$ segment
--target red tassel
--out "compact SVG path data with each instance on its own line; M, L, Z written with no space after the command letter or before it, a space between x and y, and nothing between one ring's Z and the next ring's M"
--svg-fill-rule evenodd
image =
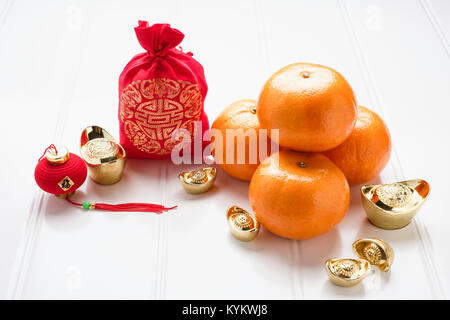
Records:
M165 207L161 205L144 203L128 203L111 205L111 204L98 203L92 204L94 203L89 203L89 209L94 209L110 211L121 212L153 212L159 214L169 210L177 208L177 206L169 207ZM67 197L67 201L72 204L78 206L85 208L84 204L78 203L73 201Z

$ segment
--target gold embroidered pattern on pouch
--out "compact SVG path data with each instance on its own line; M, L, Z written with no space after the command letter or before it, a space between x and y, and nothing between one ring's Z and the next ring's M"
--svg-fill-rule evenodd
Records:
M202 96L198 86L187 81L175 80L163 78L155 78L157 79L141 80L133 82L123 89L121 97L120 108L120 116L124 124L125 133L130 141L141 151L153 154L163 155L169 154L177 142L171 141L171 136L174 131L181 128L187 130L192 137L194 128L193 122L200 120L202 108Z

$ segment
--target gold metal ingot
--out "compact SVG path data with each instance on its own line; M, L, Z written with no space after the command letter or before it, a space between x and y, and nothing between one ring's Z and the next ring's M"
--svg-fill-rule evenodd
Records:
M365 260L359 259L353 259L340 258L336 259L328 259L325 264L326 271L332 283L338 286L348 287L353 286L359 283L364 279L368 272L369 268L369 262Z
M424 180L418 179L413 180L403 181L390 184L374 185L369 185L361 187L361 196L363 206L370 221L377 227L385 229L397 229L402 228L409 224L429 195L430 187L428 183Z
M243 209L237 206L231 206L227 211L227 218L230 229L233 236L242 241L250 241L256 238L259 232L260 226L259 222L257 221L255 217Z
M191 194L198 194L203 193L209 191L212 187L215 181L217 173L217 169L213 167L204 168L197 170L179 173L179 179L181 184L185 190L187 192Z
M389 271L394 259L394 253L392 247L386 242L380 239L371 239L367 238L356 240L353 244L353 251L357 254L359 258L366 260L372 265L377 266L380 270L385 272Z
M126 153L123 147L104 129L98 126L90 126L83 130L81 137L80 150L81 156L88 166L90 178L98 183L107 185L117 183L122 177L124 168L126 161Z

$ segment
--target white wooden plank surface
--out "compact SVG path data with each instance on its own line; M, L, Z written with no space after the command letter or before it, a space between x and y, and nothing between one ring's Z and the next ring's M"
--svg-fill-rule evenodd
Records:
M450 285L449 265L450 257L446 242L450 221L446 204L450 157L448 115L450 72L449 36L450 6L445 0L395 1L380 0L268 1L50 1L0 0L0 104L3 110L1 131L3 145L0 185L3 208L0 212L0 298L136 298L140 299L189 298L268 298L281 299L338 298L447 298ZM233 179L220 170L215 188L209 193L197 197L184 194L175 178L179 172L195 166L176 166L166 161L129 160L124 178L118 185L104 187L87 180L75 199L110 202L145 201L179 205L179 209L167 215L140 214L84 213L53 197L44 194L34 185L33 172L37 159L48 144L62 142L77 152L80 131L89 124L100 124L117 136L117 82L120 71L133 54L141 51L131 28L142 18L155 22L169 22L187 35L181 46L192 51L205 68L209 89L205 105L211 122L226 105L240 98L256 98L266 78L282 66L297 61L316 62L334 67L345 75L355 90L359 103L377 110L387 122L393 138L395 154L377 182L422 177L431 183L432 195L414 223L399 231L383 231L368 224L360 204L358 187L352 188L352 204L346 217L339 227L325 235L306 241L291 241L279 238L263 229L257 241L242 244L229 234L224 216L226 207L234 203L248 209L247 184ZM396 254L395 266L389 274L374 273L359 286L343 289L329 284L323 268L323 261L328 257L353 256L351 244L357 237L379 236L393 244Z

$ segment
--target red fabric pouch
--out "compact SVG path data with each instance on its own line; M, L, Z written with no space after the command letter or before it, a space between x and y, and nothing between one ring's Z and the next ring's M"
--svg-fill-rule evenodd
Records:
M130 158L148 158L161 159L170 157L171 151L177 143L171 140L172 134L176 129L186 129L191 135L191 141L194 142L194 121L202 121L202 132L196 130L195 134L200 134L209 128L208 120L204 110L204 100L207 93L207 87L203 67L192 57L192 53L184 53L181 49L174 48L184 39L184 34L166 24L155 24L151 26L145 21L139 21L139 26L135 28L137 39L146 52L134 56L121 73L119 80L119 107L120 141Z

